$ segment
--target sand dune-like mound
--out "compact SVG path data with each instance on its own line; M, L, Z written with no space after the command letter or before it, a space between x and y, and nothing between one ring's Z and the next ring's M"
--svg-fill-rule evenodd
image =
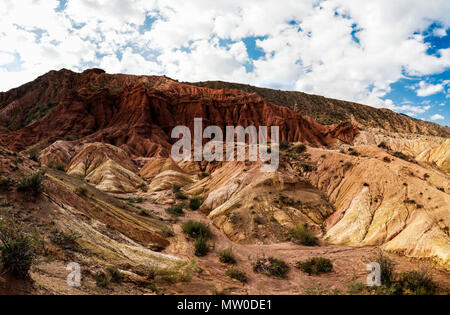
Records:
M430 163L439 167L442 171L448 175L450 175L450 138L442 144L432 149L427 150L423 152L416 157L416 160Z
M145 182L137 175L138 171L127 153L121 149L108 144L98 143L85 144L80 151L72 160L68 166L67 172L69 175L85 179L102 191L118 193L124 193L135 192L141 187L145 186Z
M327 239L334 243L360 246L365 245L382 245L385 249L411 257L420 258L432 258L443 266L450 267L450 239L448 229L450 225L450 197L448 193L450 186L450 179L439 172L430 170L391 156L384 151L374 147L355 147L356 151L367 157L356 157L331 151L325 151L318 149L309 149L313 159L318 164L318 171L310 176L312 183L327 194L337 210L327 221Z

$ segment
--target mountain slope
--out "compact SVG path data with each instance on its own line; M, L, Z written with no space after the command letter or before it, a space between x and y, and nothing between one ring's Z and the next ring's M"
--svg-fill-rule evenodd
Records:
M340 123L354 119L363 127L376 128L383 129L387 131L402 133L414 133L444 137L450 137L450 127L445 127L434 123L417 120L406 116L398 114L388 109L379 109L364 105L299 92L289 91L284 91L262 88L241 84L218 81L209 81L207 82L188 83L197 86L218 89L236 89L251 93L256 93L262 97L275 104L297 110L303 115L307 115L313 118L320 123L325 124L333 124Z

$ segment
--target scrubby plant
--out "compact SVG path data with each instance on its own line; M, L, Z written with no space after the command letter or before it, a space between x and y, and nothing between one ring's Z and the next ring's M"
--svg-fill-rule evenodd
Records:
M4 212L0 221L0 251L3 268L13 276L19 279L25 279L29 278L29 271L35 259L36 246L36 242L35 238L25 231L24 225L19 224L11 214Z
M49 161L51 162L47 163L47 167L60 171L65 171L65 167L64 164L57 162L53 161Z
M182 186L177 184L173 184L172 187L173 194L174 193L176 193L181 191Z
M381 283L388 286L391 285L394 279L395 267L395 263L388 257L381 252L380 252L375 260L375 262L379 264L380 265L381 279Z
M385 141L383 141L377 146L380 148L387 149L387 145Z
M1 177L0 180L0 190L4 191L8 191L12 187L14 183L12 179L9 177Z
M231 268L226 271L226 275L231 278L234 279L235 279L243 283L249 282L247 276L245 272L239 269L235 268Z
M18 192L19 191L25 193L29 193L33 195L34 196L38 196L43 190L43 177L42 173L38 172L36 172L28 176L22 176L22 178L17 185Z
M319 245L319 241L317 237L314 232L310 230L306 224L299 224L295 226L295 227L291 229L290 234L293 239L300 244L306 246L317 246Z
M121 272L117 268L113 267L108 267L107 270L107 272L110 278L110 282L116 283L118 284L122 283L123 278Z
M281 141L279 145L279 149L285 151L289 149L291 149L289 148L293 145L288 141Z
M166 212L171 215L176 216L183 216L184 214L183 207L184 209L184 204L180 204L173 205L166 209Z
M39 158L39 151L36 149L32 149L27 153L29 154L29 158L34 161L37 162L38 162Z
M212 237L212 233L208 225L202 222L195 221L191 220L189 220L182 225L182 228L183 232L193 238L196 238L200 236L203 236L207 238L211 238Z
M219 258L220 262L228 264L235 264L236 262L236 260L233 252L233 248L234 247L230 246L229 247L219 252Z
M183 200L189 199L188 198L183 192L179 191L175 193L175 195L176 199Z
M302 262L297 262L296 267L309 274L310 275L312 274L317 275L332 272L333 268L333 264L332 263L329 259L321 257L314 257L312 258Z
M78 239L81 238L81 235L72 231L66 232L55 230L52 234L51 239L53 243L67 250L71 250L75 251L79 250L79 246L77 242Z
M194 211L199 209L200 208L202 204L202 200L196 197L195 197L190 200L190 204L189 205L190 209Z
M306 147L304 144L300 144L300 145L295 146L293 149L294 152L298 154L301 154L305 152L307 148Z
M395 157L405 160L408 160L408 155L407 157L404 153L400 152L394 152L392 155Z
M422 295L431 295L435 294L436 290L436 286L432 279L432 277L430 273L424 269L420 271L413 271L407 272L402 274L400 278L401 278L400 283L403 289L405 294Z
M75 189L75 193L80 196L87 196L88 192L88 189L87 188L83 186L80 186Z
M279 278L286 279L287 277L287 273L290 269L288 265L283 260L272 257L267 258L263 257L259 257L253 265L253 269L255 273L259 273Z
M195 255L200 257L205 256L206 256L209 251L208 237L204 236L205 235L201 235L197 237L194 244L195 252L194 250Z
M96 285L99 287L104 288L108 288L109 285L111 281L111 277L107 274L103 272L101 272L94 276L96 283Z

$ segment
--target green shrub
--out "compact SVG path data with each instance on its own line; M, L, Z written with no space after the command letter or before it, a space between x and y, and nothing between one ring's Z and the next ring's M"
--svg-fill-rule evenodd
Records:
M381 252L380 252L376 260L374 261L376 262L380 265L381 279L382 284L387 286L391 285L394 279L395 268L395 264L390 258L386 256Z
M166 212L171 215L176 216L183 216L184 214L183 207L184 209L184 204L176 204L178 205L173 205L166 209Z
M107 270L108 275L109 273L110 280L111 282L119 284L122 283L122 276L121 271L114 267L108 267Z
M287 273L289 270L289 266L282 260L276 258L270 257L268 258L262 257L257 259L253 266L254 273L259 273L279 278L286 279L287 277Z
M387 149L387 145L386 142L382 141L378 146L380 148L382 148Z
M0 178L0 190L6 191L10 190L10 189L13 185L14 184L12 179L9 177L4 177Z
M80 186L75 189L75 193L80 196L87 196L88 192L88 189L86 187Z
M95 276L96 285L99 287L103 288L107 288L109 285L111 281L111 279L110 275L102 272Z
M57 245L67 250L71 250L75 251L79 250L79 246L77 242L78 239L82 236L72 231L66 232L55 230L57 231L54 231L51 237L52 242Z
M231 268L226 271L226 275L231 278L234 279L235 279L243 283L246 283L248 280L247 276L244 271L242 271L236 268Z
M173 184L172 189L173 193L176 193L181 191L182 186L177 184Z
M284 150L283 151L290 149L290 148L292 144L288 141L281 141L279 145L280 150Z
M34 161L37 162L38 162L39 158L39 151L36 149L32 149L28 152L29 154L29 158Z
M432 279L431 275L427 271L424 270L420 271L413 271L407 272L402 274L400 282L405 294L406 293L417 295L431 295L435 294L436 286Z
M332 272L333 268L333 264L332 263L329 259L321 257L314 257L312 258L302 262L298 262L296 265L297 268L302 270L310 275L312 274L317 275Z
M307 149L305 145L304 144L300 144L300 145L295 146L293 149L295 153L300 154L304 153L306 150Z
M394 152L392 155L395 157L405 160L408 160L408 155L407 157L404 153L400 152Z
M65 166L64 164L53 161L51 161L47 164L47 168L48 166L49 168L61 171L65 171Z
M199 209L200 208L202 204L202 200L198 198L195 197L190 200L190 204L189 205L190 209L194 211Z
M290 234L293 239L297 242L302 245L307 246L317 246L319 245L319 241L317 237L314 232L310 230L306 224L298 224L300 225L296 225L291 231Z
M208 225L202 222L192 221L194 220L189 220L182 225L182 229L184 233L194 238L196 238L200 236L202 236L206 238L210 238L212 237L212 233Z
M33 195L34 196L38 196L43 190L43 186L42 184L43 180L43 176L39 171L28 176L23 176L21 180L17 185L18 191L25 193L29 193Z
M188 199L186 195L183 192L179 191L175 193L175 196L177 199L184 200Z
M231 264L235 264L236 262L235 256L234 255L232 246L229 246L229 247L220 252L219 253L219 260L223 263Z
M205 256L206 256L209 251L208 237L201 235L197 237L194 244L195 250L195 255L200 257Z
M35 259L35 239L25 232L24 227L17 222L10 214L4 214L0 222L0 249L3 268L16 278L21 279L25 279L29 278L29 271Z

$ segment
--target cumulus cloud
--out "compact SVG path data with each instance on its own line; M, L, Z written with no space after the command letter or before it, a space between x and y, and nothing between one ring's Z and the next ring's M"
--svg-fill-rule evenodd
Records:
M430 119L431 120L444 120L445 118L445 117L439 114L437 114L433 115Z
M444 86L441 84L432 85L434 84L428 84L424 81L422 81L419 83L419 87L416 91L417 96L424 97L432 95L443 91L444 90Z
M219 79L277 88L296 90L359 102L400 111L420 114L430 109L426 106L400 105L384 99L391 90L391 85L408 76L425 76L443 72L450 67L450 49L440 49L434 54L427 53L430 47L424 39L431 25L440 25L433 30L433 35L443 37L450 25L450 0L375 0L370 2L355 0L284 0L282 4L269 0L184 0L69 0L64 10L56 10L60 4L58 0L25 0L21 1L3 0L0 9L0 90L5 90L26 82L52 69L67 68L78 71L95 66L114 73L164 74L180 80L191 81ZM417 95L425 96L441 92L445 84L435 85L423 82L417 88ZM253 59L244 42L248 37L257 38L256 46L263 54L258 60ZM13 69L2 67L13 62Z

